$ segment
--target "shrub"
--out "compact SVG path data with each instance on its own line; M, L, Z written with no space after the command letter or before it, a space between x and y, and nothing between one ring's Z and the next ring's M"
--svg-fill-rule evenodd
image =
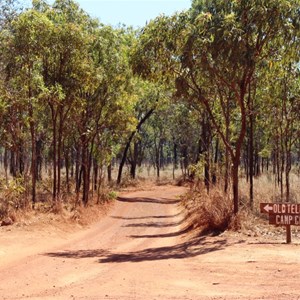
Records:
M23 178L17 178L11 180L6 183L5 181L0 182L1 189L0 200L0 219L4 219L5 217L9 217L14 216L14 212L19 209L25 208L28 204L27 198L26 195L26 190Z
M187 211L189 221L193 227L201 228L201 233L210 233L208 232L219 233L224 231L227 229L237 229L240 227L239 223L239 218L233 216L232 202L229 197L215 187L208 195L204 189L201 191L192 190L184 196L183 203Z
M100 204L98 203L108 202L116 199L117 197L117 192L116 192L112 190L109 190L105 189L103 190L98 194L98 198L97 203Z

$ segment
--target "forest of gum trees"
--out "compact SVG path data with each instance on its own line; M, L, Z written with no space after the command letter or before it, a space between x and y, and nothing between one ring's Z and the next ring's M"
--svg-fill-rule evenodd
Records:
M291 191L291 176L299 176L300 147L300 1L293 0L192 0L190 9L170 16L161 15L140 29L108 26L91 17L73 0L57 0L51 5L42 0L33 0L31 8L22 8L22 1L1 0L0 21L0 220L11 209L34 206L41 201L49 201L55 206L73 196L77 205L87 205L92 201L100 201L103 184L121 185L125 177L136 178L140 169L155 171L157 179L165 168L169 168L174 177L180 175L183 179L203 183L201 192L209 192L215 185L231 196L233 216L240 210L240 183L243 178L247 183L247 205L253 209L255 179L268 174L272 185L279 191L281 201L294 201L298 199Z

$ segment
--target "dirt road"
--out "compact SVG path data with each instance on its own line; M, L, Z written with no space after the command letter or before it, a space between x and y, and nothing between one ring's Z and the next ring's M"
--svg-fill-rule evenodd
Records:
M272 299L300 299L300 255L298 245L286 245L257 239L247 240L240 237L226 234L218 237L193 237L185 232L182 212L178 204L178 195L184 191L179 187L164 186L147 191L128 193L117 200L113 208L105 218L88 229L74 234L62 234L53 236L39 233L40 237L31 241L28 235L23 236L20 231L18 240L9 240L9 231L0 230L0 299L133 299Z

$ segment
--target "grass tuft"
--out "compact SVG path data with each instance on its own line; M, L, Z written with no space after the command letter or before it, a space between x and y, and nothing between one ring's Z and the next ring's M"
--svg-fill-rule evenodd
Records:
M237 230L240 228L240 216L233 216L232 202L227 195L222 192L216 187L208 194L205 189L200 190L190 190L184 197L182 202L184 206L187 211L188 218L190 223L193 224L194 228L200 228L202 234L211 233L217 234L222 232L228 229Z

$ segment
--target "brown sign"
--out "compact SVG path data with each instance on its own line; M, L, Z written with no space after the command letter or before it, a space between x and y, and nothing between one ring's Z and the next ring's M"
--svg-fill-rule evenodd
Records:
M261 213L266 213L280 215L278 214L296 215L300 215L300 204L288 203L260 203L260 209ZM300 225L300 224L290 224L293 225ZM274 223L269 223L272 224Z
M291 214L270 214L269 217L269 224L276 225L296 225L300 226L300 213L299 215Z
M288 203L260 203L260 209L261 213L268 213L269 217L269 224L285 226L286 228L286 241L288 244L291 243L291 225L296 225L300 226L300 204Z

